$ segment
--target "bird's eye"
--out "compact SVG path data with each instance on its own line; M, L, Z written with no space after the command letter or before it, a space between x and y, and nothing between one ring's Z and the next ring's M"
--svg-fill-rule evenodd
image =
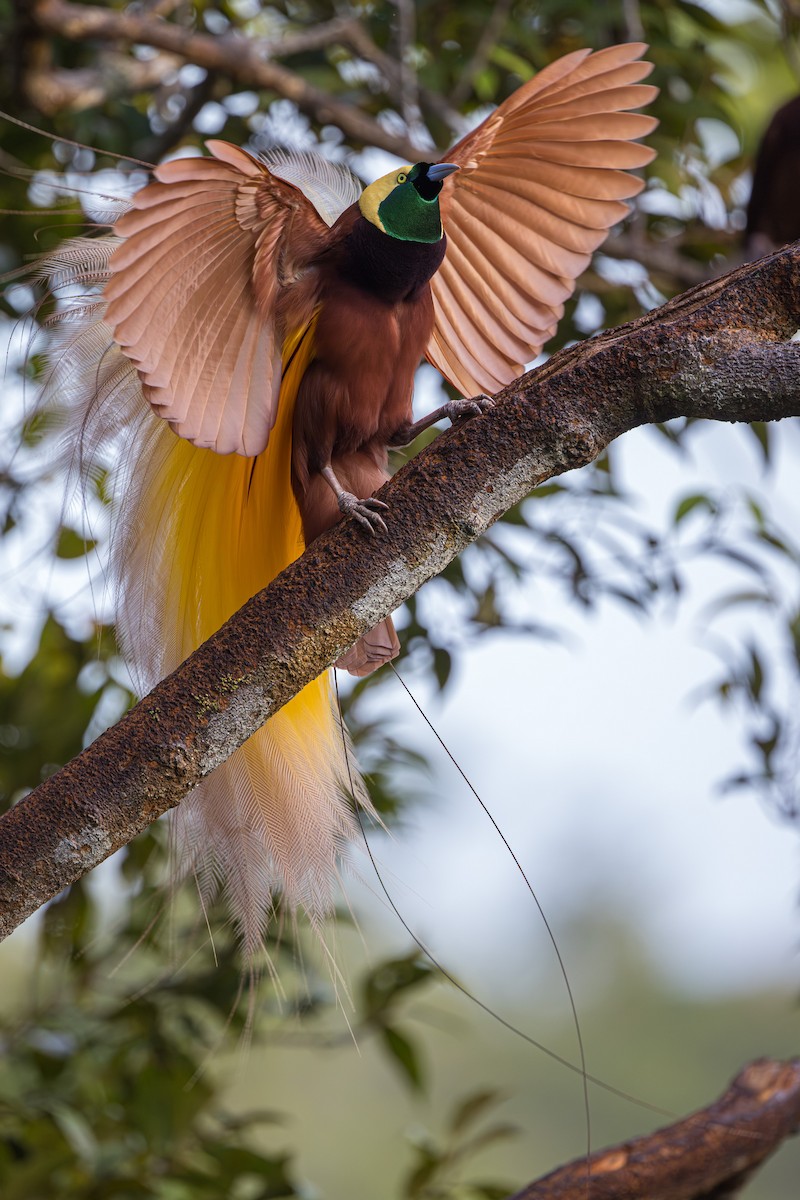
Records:
M398 175L396 180L397 184L402 184L406 182L408 177L406 173L400 172Z

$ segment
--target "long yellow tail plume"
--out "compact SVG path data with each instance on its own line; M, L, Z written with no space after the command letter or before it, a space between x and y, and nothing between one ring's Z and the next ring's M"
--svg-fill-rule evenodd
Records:
M178 438L144 401L135 373L108 337L99 301L83 307L52 354L56 367L50 389L63 399L65 378L70 381L72 415L69 427L88 430L90 458L98 458L98 445L110 442L116 446L118 523L112 546L115 573L121 592L119 630L142 693L177 665L301 553L304 549L300 516L290 482L293 407L299 384L313 352L314 322L286 340L278 417L266 450L256 458L219 455ZM302 907L316 923L331 909L339 856L358 832L345 790L350 786L342 730L333 709L329 676L313 681L183 803L176 814L180 870L193 873L206 900L224 885L247 953L258 950L274 894L280 893L292 908Z

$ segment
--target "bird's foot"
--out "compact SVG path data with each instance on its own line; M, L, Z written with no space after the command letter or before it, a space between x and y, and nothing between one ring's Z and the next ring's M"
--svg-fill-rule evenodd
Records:
M351 493L346 491L341 491L337 496L338 507L344 516L351 516L357 521L373 536L378 530L388 532L387 526L381 515L381 510L388 510L388 505L371 497L361 500Z
M444 414L453 422L461 419L473 417L486 413L494 407L494 399L486 394L481 393L472 398L464 398L447 402L444 406Z

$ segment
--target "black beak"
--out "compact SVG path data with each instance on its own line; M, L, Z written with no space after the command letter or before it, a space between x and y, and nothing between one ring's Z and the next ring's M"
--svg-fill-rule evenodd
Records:
M459 169L458 164L446 163L436 163L429 166L427 172L427 178L434 182L440 182Z

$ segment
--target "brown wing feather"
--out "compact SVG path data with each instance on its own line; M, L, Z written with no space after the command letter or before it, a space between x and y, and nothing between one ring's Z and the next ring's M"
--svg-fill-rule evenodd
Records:
M330 234L327 226L300 190L275 175L245 152L224 142L207 143L214 157L177 159L155 169L156 181L135 196L132 210L120 219L116 230L125 240L109 261L113 276L106 288L107 319L123 352L136 365L147 399L179 434L196 444L224 453L258 454L265 447L275 418L279 391L282 331L277 328L276 311L283 289L322 248Z
M653 151L632 141L652 131L655 119L625 110L649 104L657 92L639 83L653 68L639 59L646 46L630 43L594 53L577 51L548 66L504 102L489 118L464 138L444 157L462 168L444 182L441 203L449 253L431 284L437 321L426 356L462 392L494 391L517 376L553 333L577 279L610 228L628 213L625 201L641 190L642 182L626 172L652 161Z

